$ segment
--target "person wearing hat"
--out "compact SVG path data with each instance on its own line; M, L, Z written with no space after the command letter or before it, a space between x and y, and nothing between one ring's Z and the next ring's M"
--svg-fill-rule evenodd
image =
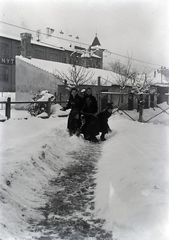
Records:
M108 124L108 119L112 114L113 107L111 103L108 103L105 109L103 110L99 113L97 115L99 126L99 132L101 132L101 136L100 137L101 141L105 141L106 140L105 135L106 134L109 132L111 132L111 130Z

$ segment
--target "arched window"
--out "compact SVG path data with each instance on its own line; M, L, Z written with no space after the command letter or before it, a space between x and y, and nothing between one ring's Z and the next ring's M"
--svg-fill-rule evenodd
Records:
M36 58L40 59L44 59L44 52L40 50L36 50L35 52L36 56Z
M50 56L50 60L53 61L58 61L58 55L54 53L53 52Z
M8 81L9 79L9 71L8 67L4 66L0 66L0 81Z

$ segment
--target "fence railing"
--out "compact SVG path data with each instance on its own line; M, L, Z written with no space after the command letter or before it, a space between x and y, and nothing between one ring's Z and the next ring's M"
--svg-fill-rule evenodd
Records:
M49 118L51 114L51 105L52 103L57 104L57 103L61 105L67 103L67 101L61 101L61 98L58 102L55 98L55 100L51 100L49 97L48 101L21 101L23 102L17 101L11 101L11 99L9 96L6 101L0 101L0 104L4 104L5 106L5 115L8 120L11 116L11 105L14 104L37 104L46 103L47 107L47 109L46 111ZM139 102L138 115L139 113L138 121L141 122L148 122L152 119L156 117L162 113L165 113L169 115L169 113L166 111L169 110L169 107L165 109L163 109L157 105L155 106L161 109L161 112L157 113L159 114L156 114L149 119L145 121L143 119L143 112L145 100L143 95L145 95L145 94L139 94L139 99L138 104ZM134 121L136 120L128 113L124 110L124 107L129 104L127 103L122 106L113 105L117 108L113 113L118 112L119 110L126 114L128 117ZM104 93L109 94L116 94L113 92L114 93L106 92ZM152 102L153 104L154 107L154 102ZM121 93L117 93L118 95ZM167 95L169 94L164 94Z
M52 103L57 104L57 103L60 104L68 102L66 101L59 101L53 100L52 102L50 98L49 97L48 101L21 101L23 102L19 101L11 101L11 99L9 96L6 101L0 101L0 104L4 104L5 106L5 115L8 120L11 116L11 105L14 104L40 104L42 103L47 105L47 112L46 110L48 117L51 115L51 105Z

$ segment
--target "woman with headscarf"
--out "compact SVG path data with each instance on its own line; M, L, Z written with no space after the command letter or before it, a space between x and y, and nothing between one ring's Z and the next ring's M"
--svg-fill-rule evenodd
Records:
M64 110L71 109L70 113L69 114L67 125L67 128L69 132L70 136L71 136L76 133L79 129L81 124L81 115L82 103L82 99L79 95L77 89L74 87L73 87L70 92L70 96L68 102L65 107L64 107L60 110Z

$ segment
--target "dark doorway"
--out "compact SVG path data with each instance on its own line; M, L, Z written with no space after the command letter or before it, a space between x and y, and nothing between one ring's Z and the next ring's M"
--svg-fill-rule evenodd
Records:
M128 110L133 110L133 104L134 94L133 93L129 93L128 96Z

